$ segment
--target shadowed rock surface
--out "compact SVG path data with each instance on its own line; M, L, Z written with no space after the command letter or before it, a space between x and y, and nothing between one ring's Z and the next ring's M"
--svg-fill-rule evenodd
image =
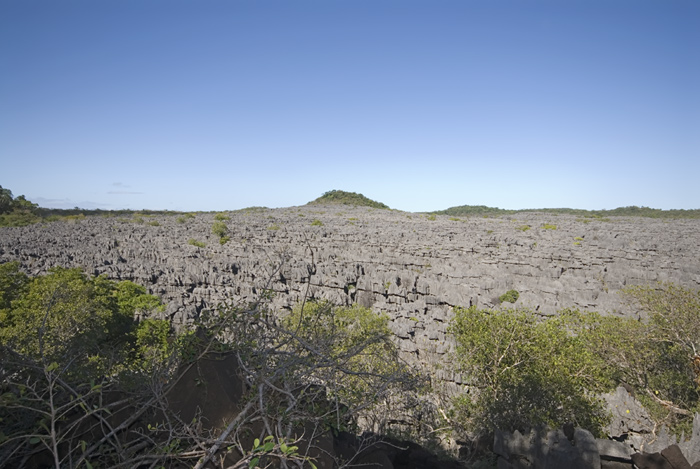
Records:
M439 360L451 348L446 332L453 306L496 306L500 295L513 288L521 294L514 306L529 307L545 316L567 307L634 316L639 313L624 303L618 292L623 286L668 281L692 288L700 287L700 220L664 220L644 218L580 219L566 215L527 213L491 218L452 218L387 210L345 206L306 206L289 208L231 212L226 222L231 240L223 246L212 232L215 214L200 214L179 224L176 216L144 217L144 223L109 217L92 217L72 223L61 222L17 228L0 228L0 262L19 260L27 274L42 274L52 266L81 267L91 274L104 274L114 280L131 280L144 285L167 304L166 315L177 325L189 324L204 310L225 301L239 305L251 302L270 289L273 293L272 308L290 308L307 294L339 304L357 303L387 312L405 357L426 367ZM188 244L190 238L206 243L204 248ZM460 376L438 376L459 383ZM556 229L545 229L544 225L556 225Z

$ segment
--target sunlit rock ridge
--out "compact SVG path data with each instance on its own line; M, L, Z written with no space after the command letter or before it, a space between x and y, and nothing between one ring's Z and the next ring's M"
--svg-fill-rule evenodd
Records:
M72 222L57 222L17 228L0 228L0 262L19 260L26 273L41 274L53 266L82 267L87 273L142 283L167 304L166 314L177 326L191 323L201 312L223 302L243 305L268 296L274 309L291 308L306 295L340 304L359 303L389 314L392 328L407 359L429 367L452 348L447 333L453 306L494 307L507 290L517 290L520 295L514 307L528 307L546 316L565 308L577 308L610 314L637 315L635 307L627 304L619 293L624 286L667 281L694 288L700 287L700 220L668 220L615 217L607 221L533 212L489 218L459 218L341 205L311 205L291 208L246 210L226 213L230 240L222 245L212 230L216 214L207 213L179 221L177 215L144 217L141 223L117 217L90 217ZM188 243L190 239L206 244L203 248ZM460 376L441 376L459 382Z

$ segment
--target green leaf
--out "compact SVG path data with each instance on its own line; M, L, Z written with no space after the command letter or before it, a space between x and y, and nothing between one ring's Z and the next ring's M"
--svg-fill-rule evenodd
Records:
M249 464L249 469L253 469L258 466L257 465L259 461L259 458L257 457L251 460Z
M260 445L260 441L257 437L254 441L253 447L256 448L258 448Z
M38 437L33 437L29 439L29 443L33 445L37 444L41 442L41 439Z
M274 442L270 441L264 445L264 450L265 452L269 452L273 450L275 445Z

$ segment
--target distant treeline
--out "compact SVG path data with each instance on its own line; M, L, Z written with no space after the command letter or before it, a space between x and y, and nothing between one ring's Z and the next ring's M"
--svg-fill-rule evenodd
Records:
M480 205L463 205L449 208L445 210L431 212L435 214L455 216L492 216L507 215L528 212L540 212L554 214L566 214L586 218L594 218L603 219L608 217L631 216L638 217L661 218L673 219L684 218L691 218L695 219L700 218L700 209L694 209L688 210L680 209L664 210L645 207L633 206L621 207L609 210L589 210L565 208L553 208L510 210Z
M84 209L77 207L70 209L60 209L39 207L35 213L43 218L48 218L54 216L62 217L65 216L92 216L115 217L126 217L136 214L144 216L166 215L170 216L181 215L185 212L162 210L150 210L146 209L138 210L123 209L115 210L91 209Z

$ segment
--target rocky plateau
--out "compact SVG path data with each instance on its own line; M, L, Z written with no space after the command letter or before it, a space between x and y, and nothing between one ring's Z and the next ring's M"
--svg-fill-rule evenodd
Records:
M243 305L263 297L270 298L272 308L287 310L306 297L324 299L343 305L358 303L389 314L392 327L405 358L434 372L438 378L459 384L461 378L433 367L452 347L447 331L454 306L498 306L500 294L517 289L520 298L511 306L531 308L546 317L565 307L593 310L606 314L636 316L641 314L619 294L625 286L670 281L690 288L700 288L700 220L680 219L672 220L616 217L606 220L533 212L489 218L436 216L372 208L334 205L247 210L226 213L230 240L222 245L213 231L214 213L200 213L183 221L176 215L160 215L141 218L93 217L67 222L56 222L17 228L0 228L0 262L18 260L27 273L38 276L54 266L81 267L88 273L142 284L167 304L165 315L179 328L193 322L202 311L224 303ZM205 243L203 248L188 243L189 239Z

